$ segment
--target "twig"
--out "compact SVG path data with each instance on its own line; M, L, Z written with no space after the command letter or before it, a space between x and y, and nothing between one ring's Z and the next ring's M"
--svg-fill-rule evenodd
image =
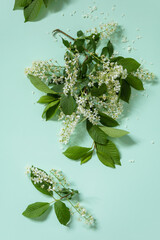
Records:
M53 35L57 33L58 32L62 33L63 34L68 37L74 41L75 41L75 39L66 33L59 29L55 29L54 31L53 29L53 33L52 31Z

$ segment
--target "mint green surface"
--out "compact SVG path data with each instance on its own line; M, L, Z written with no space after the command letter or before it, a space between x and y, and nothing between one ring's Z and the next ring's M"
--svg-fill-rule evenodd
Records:
M1 1L0 16L0 62L1 68L0 93L1 107L0 130L1 181L0 212L0 239L7 240L41 240L45 239L86 240L106 239L111 240L160 240L160 190L159 186L160 178L160 101L160 46L160 33L159 29L160 15L160 2L156 0L141 1L137 0L132 1L124 0L119 1L99 0L94 3L88 0L60 0L55 10L41 11L42 20L32 23L24 23L23 11L12 11L14 0ZM128 111L124 118L120 127L130 131L130 137L125 137L116 141L122 156L122 166L113 170L102 165L95 155L92 160L82 166L78 162L72 161L63 156L61 146L57 139L60 128L60 123L51 121L47 122L40 120L43 107L36 103L41 94L32 86L24 74L24 68L31 65L33 60L46 60L52 58L62 63L64 51L60 39L56 43L49 33L56 28L60 28L66 32L69 27L71 35L75 36L77 29L85 30L92 27L98 26L98 22L107 22L101 12L110 13L108 17L109 21L113 19L119 22L126 29L126 35L131 42L140 34L143 38L135 42L136 50L130 53L124 52L125 56L133 56L139 61L141 57L146 61L145 66L158 75L157 83L146 85L146 92L140 93L132 101ZM65 227L59 224L52 209L46 221L36 221L25 218L21 214L29 204L39 201L47 201L46 197L36 191L25 175L25 166L33 164L47 170L54 168L63 170L70 180L75 183L81 194L81 199L84 206L91 211L97 220L97 229L89 229L75 218L70 227ZM93 14L100 17L95 21L82 18L82 10L87 12L90 5L97 5L99 10ZM81 133L81 137L78 141L81 146L90 146L91 141L89 135ZM114 4L118 5L115 11L111 11ZM76 10L78 12L73 16L69 15ZM140 32L135 30L140 27ZM131 164L130 160L136 161ZM121 17L124 12L125 17Z

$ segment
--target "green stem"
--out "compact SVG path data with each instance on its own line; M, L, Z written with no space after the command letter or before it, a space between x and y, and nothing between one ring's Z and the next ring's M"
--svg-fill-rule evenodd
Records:
M91 149L92 147L94 151L95 147L95 142L93 140L93 143L91 147Z
M58 201L56 200L51 202L50 203L50 204L55 203L53 202Z
M57 199L53 196L52 196L55 201L57 201Z

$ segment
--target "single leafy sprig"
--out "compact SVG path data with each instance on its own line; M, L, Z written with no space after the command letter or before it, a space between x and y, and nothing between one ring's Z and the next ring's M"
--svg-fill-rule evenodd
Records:
M115 168L115 165L121 165L120 158L120 152L110 138L121 137L129 132L113 128L118 126L117 118L122 114L124 102L129 103L132 88L139 90L144 90L142 80L137 76L142 76L140 69L140 65L134 58L125 58L121 56L114 57L114 48L107 33L106 44L99 53L98 49L101 45L101 40L104 40L101 32L96 32L86 36L81 30L77 32L77 39L70 36L58 28L52 33L56 34L58 32L66 36L69 40L62 38L63 43L67 49L64 56L65 66L56 66L51 62L35 62L31 68L26 69L26 73L32 84L39 90L47 94L39 99L38 103L45 104L45 108L42 117L49 121L56 113L62 121L63 119L63 127L61 131L61 136L60 141L66 145L69 141L70 137L78 123L82 121L86 121L86 128L90 136L94 140L93 147L89 148L74 146L67 149L64 153L68 158L76 160L81 159L81 163L84 163L91 159L94 152L95 151L100 161L105 165L109 167Z
M84 147L76 146L69 147L63 154L67 157L73 160L81 160L81 164L83 164L89 161L92 157L95 150L99 160L106 166L110 167L115 168L115 165L121 165L120 158L120 154L115 144L110 140L107 138L117 138L122 137L130 133L129 132L124 130L123 130L105 126L95 125L95 126L88 122L87 123L87 129L90 135L94 141L92 147L88 148Z
M45 4L46 8L47 8L49 1L50 0L15 0L14 9L12 10L17 10L22 9L24 12L25 22L30 21L34 21L38 15L43 4L44 6Z
M30 177L32 183L37 190L46 195L51 197L53 200L50 202L36 202L32 204L29 205L23 213L23 216L30 218L37 218L44 214L46 211L54 206L55 213L57 217L57 218L61 224L66 225L70 222L71 216L74 213L73 210L79 214L79 219L84 220L86 224L90 225L90 226L95 224L95 221L93 217L87 212L85 208L82 207L78 201L76 201L76 195L79 194L77 190L69 188L70 184L67 182L66 178L61 171L60 171L53 169L50 172L50 174L47 174L44 170L31 166L33 167L27 169L27 173ZM64 201L68 203L71 207L70 209L68 208L64 202Z

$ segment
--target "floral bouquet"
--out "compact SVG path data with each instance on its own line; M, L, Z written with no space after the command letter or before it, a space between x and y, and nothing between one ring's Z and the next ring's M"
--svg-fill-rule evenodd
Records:
M77 32L77 38L72 37L57 28L52 34L60 33L71 40L61 39L67 49L64 56L65 63L63 67L57 63L55 64L52 60L46 61L40 61L34 62L31 68L27 68L25 72L33 85L40 91L46 93L37 102L45 105L42 116L47 121L58 115L59 120L62 120L63 125L60 136L60 143L67 144L78 123L85 121L88 133L93 140L93 143L91 147L74 146L68 147L64 153L65 156L74 160L81 160L81 165L91 159L95 150L100 161L105 165L109 167L115 168L115 165L121 165L119 152L115 144L113 143L112 138L122 137L130 132L116 128L119 124L117 120L122 113L124 101L129 103L132 88L142 92L144 89L142 81L154 78L153 74L142 68L139 62L132 58L126 58L122 56L118 56L114 54L114 48L110 38L116 31L118 24L113 22L102 26L99 30L95 28L93 32L84 34L81 30Z

